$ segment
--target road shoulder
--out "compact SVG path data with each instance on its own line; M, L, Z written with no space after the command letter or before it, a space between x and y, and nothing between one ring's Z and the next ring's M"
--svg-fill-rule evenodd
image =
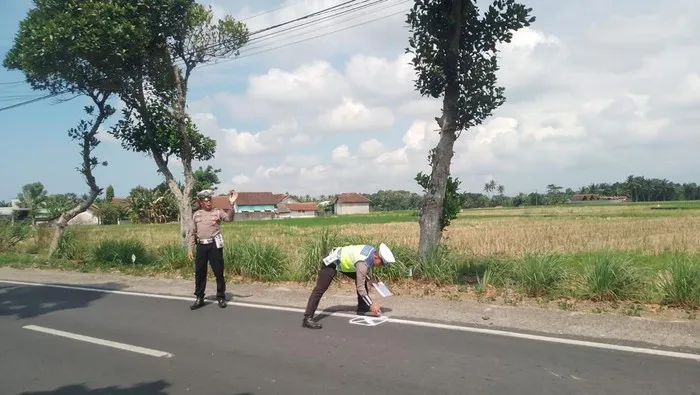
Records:
M700 351L700 320L673 320L598 314L515 306L499 306L473 301L455 301L397 296L384 299L378 296L381 305L388 310L385 315L394 318L428 321L515 331L553 336L584 338L588 340L629 343L642 343L653 346L686 350ZM191 297L193 285L191 281L104 273L83 273L53 270L0 268L0 280L96 287L114 290ZM295 284L228 284L228 290L236 302L304 308L311 289ZM339 287L335 285L327 293L320 305L318 313L326 310L351 313L357 300L351 287ZM216 287L211 281L206 288L209 295Z

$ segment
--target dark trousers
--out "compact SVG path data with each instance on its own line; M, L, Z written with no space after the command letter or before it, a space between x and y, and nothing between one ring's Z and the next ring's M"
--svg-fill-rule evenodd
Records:
M217 248L215 243L208 244L197 244L195 262L195 291L193 295L204 298L207 280L207 263L210 263L213 272L216 278L217 290L216 294L218 298L225 298L226 285L224 275L224 269L223 248Z
M308 300L304 315L307 317L313 317L322 297L329 287L333 280L337 272L335 263L326 267L322 262L318 275L316 284ZM357 292L357 302L358 300L357 310L363 312L369 311L369 307L362 297ZM354 280L356 279L356 273L352 272L341 272L342 274ZM364 285L367 293L369 292L367 281Z

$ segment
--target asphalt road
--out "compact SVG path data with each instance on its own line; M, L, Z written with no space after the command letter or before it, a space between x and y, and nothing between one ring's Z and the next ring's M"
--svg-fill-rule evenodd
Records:
M389 323L368 327L350 324L348 318L330 316L323 319L324 330L302 329L300 313L233 306L222 310L213 303L193 313L187 306L191 302L41 287L0 285L0 394L51 394L92 395L115 394L339 394L534 394L700 394L700 362L682 359L439 329ZM173 356L160 357L30 329L26 327L42 330L56 330L166 352Z

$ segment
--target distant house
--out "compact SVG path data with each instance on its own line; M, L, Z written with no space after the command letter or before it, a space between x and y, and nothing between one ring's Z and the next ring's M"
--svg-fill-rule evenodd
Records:
M280 203L278 206L279 218L309 218L317 216L318 208L318 204L313 202L307 203L301 203L291 202L289 203Z
M585 203L589 202L602 203L620 203L629 201L629 198L626 196L607 196L596 194L592 194L573 194L569 200L570 203Z
M275 194L271 192L239 192L236 204L237 211L235 218L236 221L245 220L254 220L275 219L279 218L279 212L278 205L283 202L287 201L296 202L284 194ZM228 195L217 196L212 199L213 206L227 211L230 210L230 204L228 200Z
M341 193L334 199L334 211L336 215L362 214L366 214L370 212L370 208L369 207L370 203L369 199L358 193Z

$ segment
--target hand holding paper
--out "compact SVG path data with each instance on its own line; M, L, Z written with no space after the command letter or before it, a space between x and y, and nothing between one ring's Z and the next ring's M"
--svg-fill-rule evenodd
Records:
M387 297L393 295L386 285L382 282L373 282L372 284L373 286L382 297Z

